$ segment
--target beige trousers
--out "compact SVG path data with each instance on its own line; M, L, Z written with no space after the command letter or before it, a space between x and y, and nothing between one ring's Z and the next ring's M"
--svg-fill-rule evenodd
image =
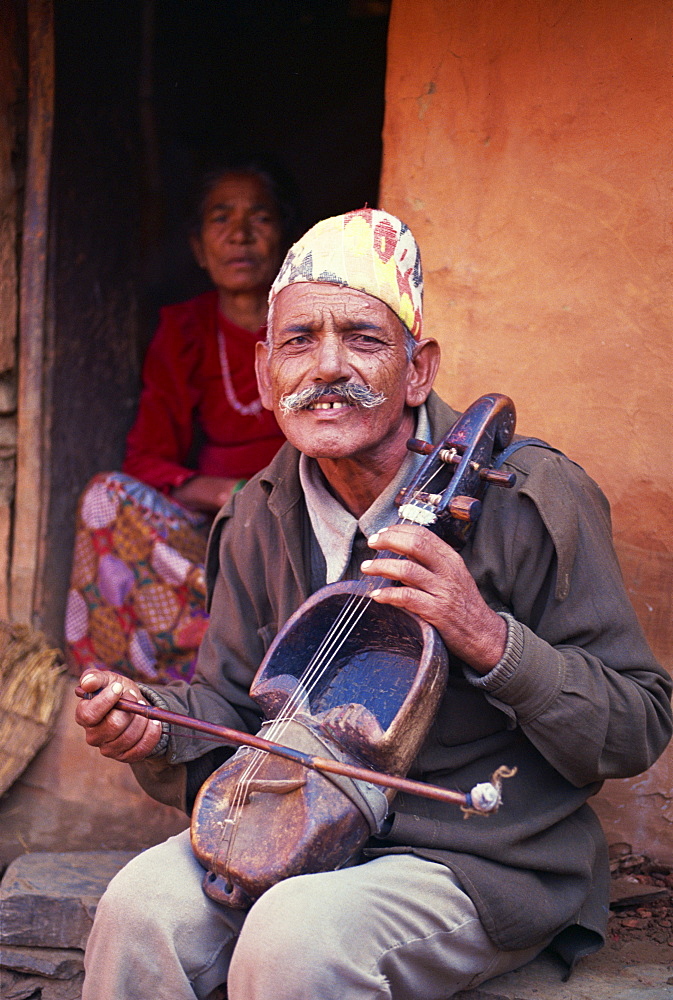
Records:
M293 877L271 888L248 912L231 910L210 900L200 888L204 871L193 856L187 831L139 855L112 880L98 907L85 958L86 975L82 1000L205 1000L217 986L226 982L229 1000L446 1000L456 992L527 963L541 948L501 953L486 935L473 905L447 867L408 854L388 855L339 871Z

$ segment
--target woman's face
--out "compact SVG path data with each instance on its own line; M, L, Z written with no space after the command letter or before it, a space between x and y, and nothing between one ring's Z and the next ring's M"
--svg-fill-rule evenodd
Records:
M224 293L257 293L265 296L281 264L281 228L278 210L268 188L260 177L244 173L224 174L210 190L204 202L200 235L192 240L193 251L200 266L206 269L215 286Z

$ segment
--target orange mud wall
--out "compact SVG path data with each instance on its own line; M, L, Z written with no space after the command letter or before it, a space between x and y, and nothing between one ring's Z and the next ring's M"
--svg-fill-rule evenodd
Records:
M673 341L671 203L673 169L672 0L393 0L389 34L381 205L409 223L422 248L425 279L426 332L440 340L444 360L437 388L454 406L463 407L485 391L505 392L516 402L519 431L545 437L583 465L602 486L612 505L615 539L628 590L653 650L673 672ZM635 779L608 782L595 802L610 842L624 841L660 860L673 861L673 745L648 773Z

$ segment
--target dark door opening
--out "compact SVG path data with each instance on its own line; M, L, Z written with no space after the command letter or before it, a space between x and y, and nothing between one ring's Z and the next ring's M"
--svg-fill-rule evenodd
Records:
M203 290L203 280L187 246L188 191L202 161L217 154L273 155L293 175L301 195L301 229L323 217L377 202L381 155L388 1L378 0L111 0L93 4L55 4L55 116L50 231L51 347L46 369L49 498L37 606L38 618L49 636L60 642L79 493L93 473L119 467L138 397L140 365L161 305L186 298Z
M163 217L163 240L153 242L150 272L157 279L151 291L161 299L190 293L195 279L182 228L185 188L190 173L207 155L271 153L290 171L299 186L302 208L302 230L321 218L377 201L380 166L387 20L384 5L353 3L346 0L312 0L306 3L238 0L223 3L164 0L153 5L153 28L146 10L145 67L148 54L147 34L152 34L153 120L143 132L144 179L159 192L158 216Z

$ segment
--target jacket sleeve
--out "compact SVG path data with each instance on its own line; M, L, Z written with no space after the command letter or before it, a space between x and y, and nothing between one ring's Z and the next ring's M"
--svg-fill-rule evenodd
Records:
M530 462L530 456L516 471L522 483L511 498L497 497L478 528L482 539L475 551L475 570L497 580L508 627L508 644L503 658L485 678L466 668L468 679L485 693L525 734L555 769L578 787L608 778L628 777L647 769L664 750L671 736L671 678L652 655L626 592L612 542L608 502L599 489L581 469L560 455L546 453Z
M200 352L198 338L193 335L192 323L181 305L161 310L159 327L149 346L143 369L143 384L136 419L128 435L123 471L164 493L193 477L195 472L186 465L193 439L194 415L199 399L199 393L194 376L199 364Z

